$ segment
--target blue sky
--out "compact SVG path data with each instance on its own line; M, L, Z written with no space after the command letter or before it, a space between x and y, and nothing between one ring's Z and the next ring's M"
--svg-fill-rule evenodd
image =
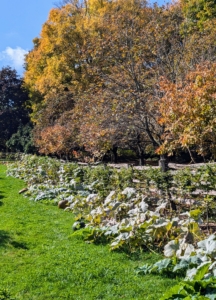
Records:
M2 0L0 10L0 69L3 67L9 66L16 69L19 75L22 75L23 71L23 59L25 54L33 48L32 40L37 36L39 36L43 23L47 20L50 9L57 6L55 4L61 2L58 0ZM162 4L164 0L159 0L158 3Z
M4 66L8 65L17 70L20 75L22 75L23 69L23 58L24 54L31 50L33 46L32 41L34 37L39 36L43 23L47 20L50 9L56 5L57 1L53 0L1 0L0 17L0 69Z

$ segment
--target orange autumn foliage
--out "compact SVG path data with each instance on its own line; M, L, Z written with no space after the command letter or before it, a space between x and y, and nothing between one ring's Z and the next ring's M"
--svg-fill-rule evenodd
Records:
M41 131L39 136L35 139L35 145L39 144L40 148L39 152L46 155L51 154L51 153L59 155L63 154L68 153L68 148L69 140L71 139L71 135L70 130L63 126L57 124L57 125L52 126L48 127Z
M157 151L160 153L171 152L176 149L181 148L188 148L196 146L196 149L199 154L204 155L210 148L212 153L215 153L216 149L216 63L205 62L197 66L195 70L189 72L184 80L176 83L172 83L165 78L161 78L160 85L161 89L164 93L164 96L159 101L159 107L161 116L158 120L160 124L165 126L164 141L162 145Z

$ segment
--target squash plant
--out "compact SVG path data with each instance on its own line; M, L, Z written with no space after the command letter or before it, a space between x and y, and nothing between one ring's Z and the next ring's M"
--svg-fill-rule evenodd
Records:
M202 168L195 171L188 170L180 171L171 171L163 173L158 169L149 168L141 171L131 168L119 170L105 166L80 166L76 164L49 158L25 155L21 161L9 166L8 175L19 177L25 180L28 185L27 196L36 201L52 201L56 204L59 200L66 199L70 202L67 209L72 211L76 216L77 220L82 219L89 228L93 228L109 240L111 245L111 249L126 248L132 251L146 247L162 249L168 243L174 241L181 244L179 252L189 251L191 247L186 247L184 241L192 238L191 245L195 245L202 237L199 225L205 215L202 208L206 206L206 195L215 185L215 165L210 165L206 169ZM199 195L193 194L200 188ZM208 210L211 215L210 205L208 203ZM215 201L211 198L211 204Z

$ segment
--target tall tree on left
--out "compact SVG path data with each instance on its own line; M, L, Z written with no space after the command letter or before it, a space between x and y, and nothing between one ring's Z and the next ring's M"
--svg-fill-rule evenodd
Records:
M22 87L22 79L18 76L17 72L9 67L5 67L0 70L0 129L1 127L0 134L0 151L5 151L7 148L6 144L13 134L17 132L18 127L26 125L29 121L29 112L25 105L25 104L28 99L28 95L26 91Z

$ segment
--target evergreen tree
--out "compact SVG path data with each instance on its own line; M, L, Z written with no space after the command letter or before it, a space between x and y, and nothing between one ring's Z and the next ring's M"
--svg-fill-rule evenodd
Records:
M8 148L6 144L13 134L16 133L19 126L26 125L29 121L28 111L25 106L25 103L28 99L28 95L26 91L22 87L22 80L17 74L16 70L11 69L10 67L0 69L0 129L1 127L0 136L0 149L4 151Z

